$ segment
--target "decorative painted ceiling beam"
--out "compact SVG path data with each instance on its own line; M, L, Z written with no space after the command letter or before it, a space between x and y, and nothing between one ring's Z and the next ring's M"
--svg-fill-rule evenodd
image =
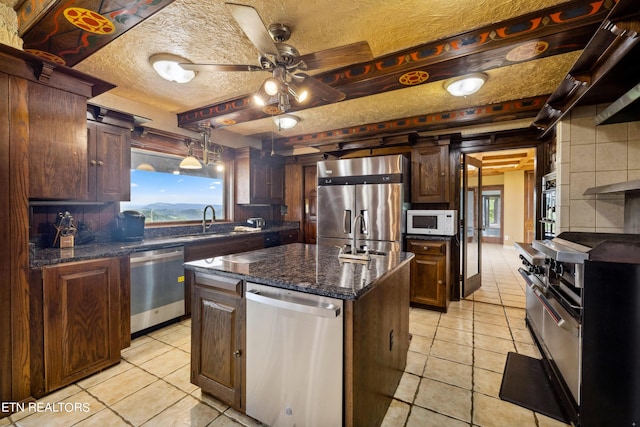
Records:
M103 0L64 0L49 8L42 18L34 24L38 14L42 12L41 2L31 0L24 3L18 11L19 27L30 26L22 36L25 51L57 63L72 67L132 28L173 2L175 0L135 0L131 1Z
M487 105L411 117L383 122L373 123L286 138L279 138L274 140L274 147L278 150L289 149L295 147L319 147L332 144L341 144L376 137L382 138L386 135L408 134L414 132L428 132L452 127L452 124L461 125L472 125L490 123L528 118L534 118L546 101L549 95L521 99ZM271 141L264 139L263 146L270 146Z
M611 4L603 0L595 1L581 0L563 4L442 40L383 56L362 64L357 64L314 76L329 85L345 92L350 99L451 77L473 71L480 71L495 68L506 63L517 63L583 48L609 11ZM262 109L253 106L250 94L230 100L198 108L178 114L178 125L184 127L194 127L206 123L214 128L267 117L279 111L272 106ZM440 75L424 74L422 68L442 63L449 63L449 71ZM292 102L292 112L323 105L325 103L319 100L303 105ZM349 93L349 87L362 80L368 82L360 86L367 88L365 93ZM469 70L469 55L474 58L478 69ZM395 82L390 83L389 75L400 76Z

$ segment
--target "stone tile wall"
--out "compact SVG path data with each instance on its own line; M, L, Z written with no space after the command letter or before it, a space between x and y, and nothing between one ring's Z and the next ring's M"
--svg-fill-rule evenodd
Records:
M631 180L640 179L640 121L633 122L596 126L594 118L608 105L594 105L574 109L557 127L557 155L556 159L557 181L557 211L558 231L615 232L623 232L624 224L624 195L620 194L589 196L583 194L588 188Z

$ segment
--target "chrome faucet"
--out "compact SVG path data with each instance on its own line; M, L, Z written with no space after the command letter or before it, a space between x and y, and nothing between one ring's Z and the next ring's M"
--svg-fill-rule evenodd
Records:
M207 205L204 209L203 214L202 229L203 227L202 232L205 233L207 228L208 228L214 223L215 223L216 218L215 211L214 207L211 205ZM206 225L206 213L209 208L211 209L212 213L211 223L208 225Z
M357 238L357 224L359 219L361 220L362 224L361 232L364 234L368 234L366 220L362 213L357 215L354 219L352 227L353 233L353 237L352 244L351 253L355 255L358 253Z

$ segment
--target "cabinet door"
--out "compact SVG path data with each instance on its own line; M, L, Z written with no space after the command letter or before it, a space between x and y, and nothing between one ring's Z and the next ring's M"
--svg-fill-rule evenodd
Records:
M448 145L442 146L428 146L414 149L412 152L412 196L411 201L415 203L426 203L449 202L449 154Z
M244 372L244 343L243 334L244 314L244 301L242 297L242 281L206 274L189 272L188 279L194 281L192 303L191 382L199 386L205 392L238 409L242 409L242 387Z
M86 132L86 98L39 84L29 82L29 115L29 197L47 199L83 199L87 186L88 158Z
M69 384L120 361L120 316L119 269L120 263L118 257L92 261L69 263L43 269L43 298L45 374L46 390L48 392Z
M415 257L411 265L411 302L442 308L446 310L448 298L446 275L447 269L447 246L446 242L433 242L418 240L411 240L407 242L407 251L414 252Z
M268 167L268 183L269 203L274 204L283 204L285 199L284 194L284 166L279 158L271 162Z
M87 128L89 155L88 164L89 174L87 199L98 201L122 201L130 199L130 130L118 127L99 123L89 122Z

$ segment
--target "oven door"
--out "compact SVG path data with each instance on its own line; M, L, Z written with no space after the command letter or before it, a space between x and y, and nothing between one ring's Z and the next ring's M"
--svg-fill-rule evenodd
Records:
M533 294L543 308L542 331L542 337L549 361L552 363L552 367L558 371L562 379L572 395L577 405L580 405L581 398L580 394L582 357L582 332L580 322L567 311L551 293L548 298L538 290L534 290Z

